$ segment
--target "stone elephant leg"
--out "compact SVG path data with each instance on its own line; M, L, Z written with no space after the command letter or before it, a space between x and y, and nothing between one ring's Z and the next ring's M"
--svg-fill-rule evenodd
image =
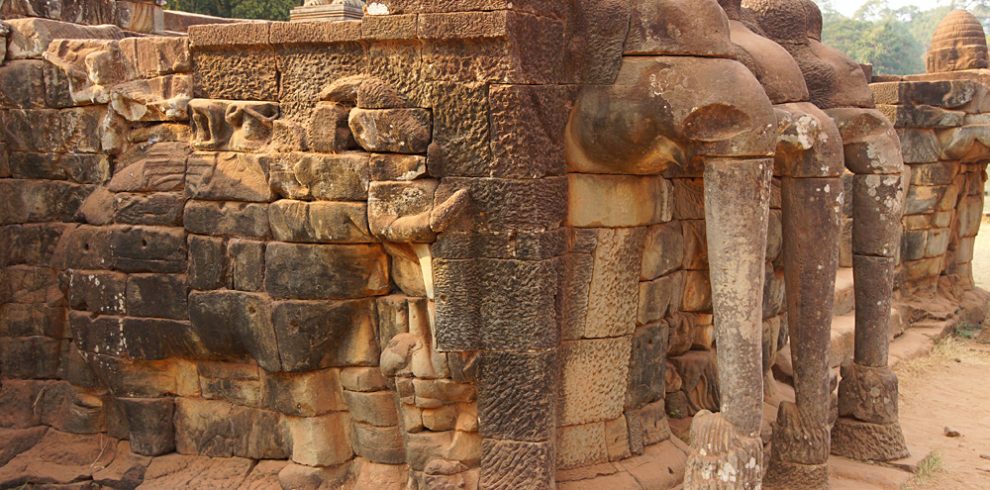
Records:
M828 470L831 393L828 364L835 278L837 268L842 200L843 147L838 130L830 117L809 103L777 105L783 129L776 155L777 173L782 176L782 201L785 273L788 323L794 376L795 403L781 403L773 433L771 456L764 482L766 487L784 489L828 489Z
M901 234L903 195L901 176L903 165L899 140L890 122L876 110L842 108L825 111L835 120L843 139L846 165L854 174L853 207L853 237L855 304L855 353L853 361L842 366L839 390L839 416L832 431L832 453L860 460L887 461L909 456L898 418L898 385L896 376L888 366L889 326L895 269Z
M768 159L745 159L711 158L705 160L704 187L710 269L716 330L721 412L717 414L702 412L696 415L691 428L692 453L688 459L685 481L686 489L746 489L759 487L763 469L762 442L760 436L763 397L762 348L762 298L772 161Z

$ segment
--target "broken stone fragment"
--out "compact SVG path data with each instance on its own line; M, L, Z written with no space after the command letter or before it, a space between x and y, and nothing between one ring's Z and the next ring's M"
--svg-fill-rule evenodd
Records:
M40 18L25 18L21 19L10 19L4 21L10 31L8 35L7 58L13 59L40 58L53 40L58 39L120 39L124 38L124 32L118 27L109 25L97 26L86 26Z
M385 109L381 110L353 109L349 117L349 124L355 139L361 147L371 152L414 154L425 153L432 137L432 125L430 112L425 109Z
M115 111L129 121L179 121L188 119L188 104L192 96L192 78L188 75L168 75L149 79L143 79L114 86L110 92L111 105Z
M324 153L337 153L358 148L348 124L349 107L334 102L320 102L314 110L307 135L309 144L313 151Z
M194 99L189 102L194 136L192 145L197 149L208 150L253 151L266 147L271 141L274 121L279 115L279 104L268 102L212 100L208 99Z

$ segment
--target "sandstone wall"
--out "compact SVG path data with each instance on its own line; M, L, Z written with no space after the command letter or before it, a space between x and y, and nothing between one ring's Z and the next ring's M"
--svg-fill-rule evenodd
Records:
M487 2L488 11L459 12L449 3L393 1L391 15L337 24L248 23L189 27L189 37L132 37L117 27L72 25L110 23L110 13L72 17L64 0L60 12L6 21L7 50L0 72L0 379L0 428L48 425L62 431L127 438L134 453L199 455L279 460L282 482L313 478L335 485L463 484L508 488L582 477L581 469L595 464L672 484L684 454L673 449L668 420L719 407L700 168L678 168L648 176L594 174L567 167L562 136L579 86L613 81L625 33L611 25L609 13L590 8L569 13L534 2ZM903 245L902 293L907 300L936 290L939 281L965 289L972 285L970 266L986 177L983 137L985 86L961 81L876 83L876 98L896 123L912 171ZM764 365L767 370L786 341L779 184L772 191L764 302ZM471 201L449 220L433 211L458 203L461 190ZM674 476L641 469L663 461Z

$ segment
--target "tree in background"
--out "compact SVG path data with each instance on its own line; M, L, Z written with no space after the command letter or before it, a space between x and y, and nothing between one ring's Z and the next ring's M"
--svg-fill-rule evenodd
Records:
M923 58L937 25L952 9L959 8L968 10L978 17L990 33L990 0L941 0L938 5L923 10L915 6L892 8L886 0L866 0L852 17L847 17L834 9L830 0L816 0L822 9L824 21L823 42L845 52L858 62L873 64L875 73L899 75L921 73L925 70Z
M277 20L288 20L290 10L302 4L302 0L168 0L167 8L169 9L220 17L250 19Z

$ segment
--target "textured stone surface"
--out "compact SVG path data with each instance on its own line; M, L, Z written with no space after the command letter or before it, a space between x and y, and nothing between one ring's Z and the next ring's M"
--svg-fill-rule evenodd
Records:
M265 260L266 271L265 278L266 290L275 297L306 299L336 299L357 298L388 293L388 261L381 247L372 245L302 245L279 243L273 243L266 247ZM300 276L294 272L300 269L311 271L309 276Z
M234 456L258 459L285 459L289 457L291 438L285 419L273 412L235 406L224 402L187 399L180 398L176 402L175 426L176 430L176 449L181 454L195 454L218 457L229 457Z
M560 419L563 424L580 424L596 421L611 420L621 415L625 399L625 389L628 373L632 342L630 336L621 338L569 341L564 343L561 348L561 392ZM592 378L586 374L592 370L598 374Z
M481 360L481 375L478 404L478 412L482 422L480 428L483 436L493 438L532 441L548 441L553 429L548 421L552 420L555 401L554 387L556 381L553 367L556 360L556 353L552 351L529 353L485 353ZM521 390L517 388L525 383L531 389Z
M282 365L286 371L303 371L333 366L365 366L377 364L379 357L379 346L374 337L374 321L373 302L365 300L337 302L283 302L276 305L273 315L273 321L279 342Z

